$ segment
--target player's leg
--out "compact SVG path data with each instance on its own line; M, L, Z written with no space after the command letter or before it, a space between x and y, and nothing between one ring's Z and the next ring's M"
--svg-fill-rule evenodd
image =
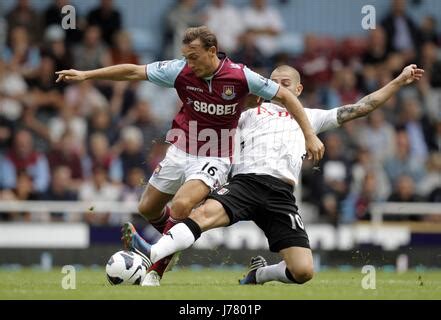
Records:
M260 177L263 183L271 187L272 191L263 208L261 208L253 219L256 223L264 232L268 240L270 251L275 252L279 252L284 260L277 264L268 266L262 257L253 258L249 271L246 277L239 282L242 284L262 284L269 281L278 281L286 283L304 283L312 278L313 270L312 254L310 249L308 236L306 232L301 218L299 214L292 191L292 187L281 181L270 177Z
M138 209L142 216L149 221L152 226L162 234L167 222L170 215L170 209L167 207L167 203L169 203L173 197L173 195L159 191L159 190L149 183L145 189L141 197L140 201L138 205Z
M245 279L242 280L241 284L263 284L270 281L278 281L284 283L289 283L302 284L313 278L313 260L311 251L309 248L297 247L290 247L280 251L283 261L273 265L265 265L262 261L263 257L256 257L252 259L252 263L250 266L250 271Z
M130 241L136 242L136 247L140 249L140 254L151 262L155 263L168 256L174 253L188 248L198 239L203 231L215 228L229 225L230 219L223 206L217 201L209 198L204 204L193 211L188 218L175 225L154 244L152 245L143 240L136 234L136 230L132 229L128 230L130 233Z
M212 199L208 199L204 204L193 211L188 218L172 227L158 242L151 246L150 253L150 260L154 263L174 253L188 248L200 237L201 233L211 229L228 226L230 222L229 217L221 203Z
M194 157L186 155L187 165L185 169L185 183L180 187L172 201L170 213L170 217L164 229L164 234L176 224L189 216L193 208L200 204L214 188L218 185L223 184L226 180L230 165L230 158L198 157ZM161 277L169 267L172 257L167 257L162 261L157 262L149 269L155 271Z
M301 284L313 279L314 269L312 252L310 248L298 247L291 247L286 249L281 250L280 253L286 265L285 273L289 280L295 283Z
M173 198L170 208L170 216L167 221L163 230L163 234L167 234L171 228L189 216L193 208L204 200L209 193L210 189L205 183L199 180L191 180L184 183ZM173 256L167 256L163 259L154 263L149 270L149 272L153 271L155 272L154 277L162 278L163 274L172 267L171 263L175 264L178 258L178 254Z
M170 202L173 197L183 183L185 177L186 159L182 157L181 152L174 146L170 146L164 159L159 163L151 177L138 205L139 212L161 233L163 233L170 215L170 208L167 207L167 203Z
M260 185L249 188L244 181L246 177L235 178L227 184L211 193L203 205L193 210L189 217L169 230L156 244L151 245L143 241L141 253L154 262L163 257L172 253L189 247L199 236L201 232L214 228L228 225L243 220L250 220L252 213L256 211L256 207L260 206L264 200ZM136 236L136 231L132 229L128 229L126 234L128 241L132 243L139 240Z

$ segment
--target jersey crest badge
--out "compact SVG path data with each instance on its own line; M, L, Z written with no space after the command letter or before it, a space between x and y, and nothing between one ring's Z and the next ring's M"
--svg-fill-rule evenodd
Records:
M155 175L159 174L160 170L161 172L162 166L159 164L158 164L153 172L154 176Z
M224 187L222 188L218 190L217 189L217 194L221 195L225 195L225 194L229 193L230 190Z
M231 100L235 98L236 96L235 90L233 85L226 85L228 86L223 86L222 98L225 100Z

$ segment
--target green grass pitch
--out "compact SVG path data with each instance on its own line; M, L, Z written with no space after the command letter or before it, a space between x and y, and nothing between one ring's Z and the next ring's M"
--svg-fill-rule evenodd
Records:
M60 270L47 272L25 269L18 271L0 271L0 299L140 299L157 300L161 299L188 300L196 299L207 300L236 300L261 299L259 300L335 299L441 299L441 271L411 271L401 274L376 270L376 289L364 290L361 284L364 275L359 271L345 271L329 270L318 272L312 281L303 285L290 285L273 282L268 283L262 286L239 286L237 280L244 274L245 270L240 271L204 269L197 271L183 268L166 274L160 287L118 286L112 286L106 281L104 269L82 269L76 273L76 290L63 290L61 285L64 275Z

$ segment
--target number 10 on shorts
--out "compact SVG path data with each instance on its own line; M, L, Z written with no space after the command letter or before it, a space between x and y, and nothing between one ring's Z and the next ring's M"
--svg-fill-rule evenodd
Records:
M288 214L291 220L292 228L292 229L296 230L297 228L297 226L303 230L304 230L304 225L302 220L300 216L301 215L296 214L292 215L293 214Z

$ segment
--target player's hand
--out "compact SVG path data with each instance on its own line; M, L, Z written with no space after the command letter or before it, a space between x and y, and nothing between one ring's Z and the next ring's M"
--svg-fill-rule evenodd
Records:
M411 65L405 67L402 72L397 78L401 85L407 85L415 81L416 80L417 81L421 79L424 73L424 69L419 69L415 64L411 64Z
M80 71L72 69L68 70L64 70L55 72L58 76L56 83L57 83L61 81L82 81L86 80L86 76L84 71Z
M313 160L314 164L317 164L323 157L325 150L325 148L323 144L320 140L316 135L310 135L306 137L305 138L305 144L307 155L307 159L309 160Z

